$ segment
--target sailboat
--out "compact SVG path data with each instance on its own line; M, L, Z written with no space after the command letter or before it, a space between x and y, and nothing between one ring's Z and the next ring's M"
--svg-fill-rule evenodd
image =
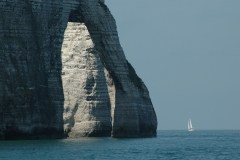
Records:
M188 122L188 131L190 132L194 131L194 129L192 125L191 119L189 119Z

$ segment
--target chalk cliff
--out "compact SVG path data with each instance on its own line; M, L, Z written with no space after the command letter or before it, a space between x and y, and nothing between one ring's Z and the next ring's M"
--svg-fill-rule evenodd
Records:
M0 107L0 139L15 139L22 138L26 139L47 138L62 138L66 136L72 137L91 136L136 137L150 137L156 135L157 119L146 87L126 58L119 42L115 21L103 0L5 0L0 2Z

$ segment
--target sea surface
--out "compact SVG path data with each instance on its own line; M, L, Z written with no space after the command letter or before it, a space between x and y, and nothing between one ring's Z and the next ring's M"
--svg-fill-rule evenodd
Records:
M47 140L25 141L0 141L0 160L182 160L240 160L240 131L231 131L227 130L225 131L196 131L192 132L182 131L158 131L158 135L157 138L131 139L96 138L67 139L63 140Z

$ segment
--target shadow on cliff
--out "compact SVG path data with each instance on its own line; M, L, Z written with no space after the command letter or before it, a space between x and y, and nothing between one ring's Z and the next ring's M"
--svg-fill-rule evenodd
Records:
M54 9L47 5L39 6L28 0L23 1L19 1L18 5L9 1L2 2L0 7L1 13L1 21L0 26L5 31L0 43L1 47L0 75L1 79L0 84L1 89L0 100L0 112L1 116L0 129L0 139L31 139L54 138L63 138L63 101L64 101L61 77L62 62L61 61L61 47L63 40L64 29L62 29L62 19L61 6L54 6Z

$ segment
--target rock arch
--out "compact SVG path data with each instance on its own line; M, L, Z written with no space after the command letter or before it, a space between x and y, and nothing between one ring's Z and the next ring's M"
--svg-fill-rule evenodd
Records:
M50 0L15 0L14 3L7 0L0 3L0 10L2 14L0 17L0 35L5 38L0 40L0 128L0 138L4 139L21 138L40 138L45 137L60 138L66 135L71 137L88 136L138 137L147 137L156 136L157 119L149 95L148 91L141 79L137 76L133 68L127 61L125 57L119 41L115 21L107 7L102 0Z

